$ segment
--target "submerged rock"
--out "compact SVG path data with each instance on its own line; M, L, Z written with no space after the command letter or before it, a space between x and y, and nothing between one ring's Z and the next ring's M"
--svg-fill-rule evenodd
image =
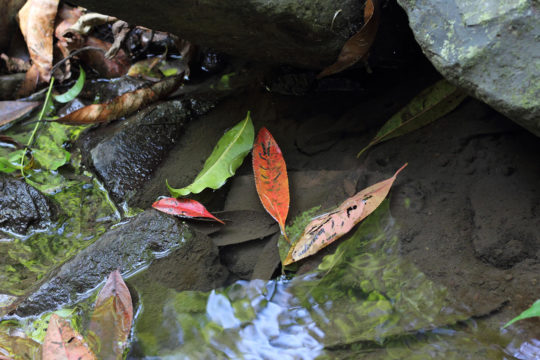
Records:
M45 227L48 221L52 220L54 212L52 205L46 197L38 191L21 180L0 173L0 231L5 231L26 234L28 230L37 229L41 229Z
M303 67L320 69L334 62L344 42L362 26L364 1L348 0L333 1L329 0L205 0L201 1L185 0L173 2L160 1L148 6L148 2L143 0L132 0L127 8L122 0L107 1L85 0L77 0L73 3L104 14L115 16L133 24L146 26L155 30L167 31L198 44L232 55L274 63L283 63Z
M128 222L109 230L98 240L60 267L54 275L40 286L37 290L19 305L16 314L23 316L31 315L54 309L65 304L71 304L88 294L107 277L110 272L119 269L123 274L136 272L152 263L149 270L155 281L162 281L168 284L172 283L177 290L207 290L222 285L222 281L227 277L227 270L220 264L216 246L208 239L194 233L174 218L149 209Z
M540 51L537 45L540 34L540 24L533 0L508 1L500 0L472 1L456 0L398 0L399 4L406 10L411 28L424 53L442 74L456 84L540 137L540 72L538 71Z

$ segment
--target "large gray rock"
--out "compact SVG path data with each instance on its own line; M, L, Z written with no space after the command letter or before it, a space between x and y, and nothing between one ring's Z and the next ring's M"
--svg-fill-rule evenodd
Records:
M284 63L304 67L320 69L334 61L344 43L362 24L362 10L364 1L354 0L201 0L157 1L150 6L146 0L131 0L128 7L125 1L121 0L102 1L98 0L74 0L76 4L101 13L116 16L132 24L146 26L155 30L168 31L200 45L211 47L223 52L243 57L275 63Z
M54 309L65 304L70 304L82 298L103 281L112 271L119 269L123 274L136 272L152 263L149 270L157 281L172 283L177 290L208 290L222 285L229 273L219 262L217 247L207 237L192 232L187 226L182 224L176 219L153 210L148 210L127 222L108 231L99 239L63 265L58 270L50 279L45 282L18 306L16 314L23 316L35 314Z
M537 42L540 37L540 25L537 0L486 0L482 1L468 0L398 0L399 4L406 10L412 30L424 53L441 73L453 82L466 90L473 96L482 100L540 137L540 47Z
M54 210L51 203L45 196L25 182L7 175L0 174L0 231L5 231L25 234L28 230L45 228L48 222L53 218Z

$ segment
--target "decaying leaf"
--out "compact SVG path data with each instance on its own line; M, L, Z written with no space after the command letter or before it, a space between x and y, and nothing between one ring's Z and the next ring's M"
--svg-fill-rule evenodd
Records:
M236 170L242 163L245 157L252 149L254 138L254 128L248 111L246 118L229 130L221 137L210 156L206 161L203 168L191 185L180 189L171 188L167 181L167 186L172 196L176 197L185 196L191 193L198 193L207 188L217 189L224 185L226 181L229 177L233 176Z
M89 325L89 335L92 339L91 344L99 359L122 359L122 355L124 350L127 345L127 339L129 335L133 319L133 311L131 295L118 270L114 270L109 276L104 286L98 295Z
M91 67L102 76L108 78L114 78L122 76L126 74L130 66L130 60L126 53L121 49L119 49L114 58L110 59L106 57L106 53L111 49L112 44L94 37L89 36L84 38L84 42L80 47L90 47L102 49L102 51L98 50L90 50L81 52L78 56L85 64ZM73 47L72 50L76 48L77 47Z
M68 322L60 317L56 314L52 314L50 319L42 349L42 360L95 360L96 358L85 342L83 338L77 331L72 328Z
M29 337L23 332L16 331L13 333L8 333L4 331L0 331L0 360L40 359L42 358L41 353L41 344Z
M153 203L152 206L155 209L169 214L187 218L207 218L212 219L224 224L224 222L213 215L200 203L198 201L190 199L178 199L170 197L161 199Z
M180 85L183 80L181 76L167 78L149 87L143 88L127 93L115 98L109 102L101 104L94 104L84 107L56 120L58 122L68 124L80 124L105 123L130 114L136 111L140 108L158 100L168 95Z
M39 102L13 101L0 101L0 126L11 122L29 113L41 103Z
M299 239L290 249L283 265L287 265L314 254L347 233L359 222L369 215L380 205L387 195L392 185L400 171L408 165L405 164L390 178L370 186L345 201L333 211L319 216L313 219L306 227Z
M53 43L54 23L58 8L59 0L28 0L19 12L19 23L21 31L25 39L33 64L38 69L41 80L47 82L50 80L53 58Z
M466 95L459 89L445 80L440 81L422 91L406 106L388 120L378 132L374 139L363 149L357 155L357 157L361 156L364 152L374 145L379 143L405 134L427 125L452 111L465 99Z
M290 200L289 191L289 185L286 166L281 150L269 131L263 127L260 130L254 144L252 154L252 162L257 192L262 203L267 212L277 221L284 236L288 240L285 230L285 224L289 209Z
M318 79L338 73L348 68L367 56L376 36L379 24L380 11L379 4L379 0L366 0L364 11L364 24L361 29L348 40L344 45L340 53L336 62L323 70L317 77Z

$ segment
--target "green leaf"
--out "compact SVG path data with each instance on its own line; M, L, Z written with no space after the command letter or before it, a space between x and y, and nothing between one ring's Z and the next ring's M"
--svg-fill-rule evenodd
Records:
M524 311L518 316L513 319L506 324L505 324L503 328L504 328L512 324L517 321L528 318L535 317L540 317L540 299L538 299L530 308Z
M465 99L466 95L460 90L445 80L444 79L425 89L420 93L406 106L388 120L378 132L373 140L363 149L357 155L359 158L363 153L374 145L379 143L408 133L427 125L452 111Z
M202 170L195 179L191 185L180 189L173 188L167 183L171 195L175 197L184 196L192 193L196 194L207 188L217 189L224 185L227 179L235 174L236 169L241 165L244 159L251 149L254 141L254 129L249 111L246 118L228 131L221 137L212 153L206 161Z
M48 124L47 131L39 135L36 140L36 148L33 149L33 155L35 160L40 164L42 168L50 170L56 170L61 166L68 162L70 158L70 153L63 148L63 143L69 140L69 131L68 126L53 122Z
M53 95L55 101L62 103L66 103L71 101L77 97L82 90L85 82L86 76L84 71L82 67L80 67L80 73L79 77L74 85L66 92L62 94L57 95Z

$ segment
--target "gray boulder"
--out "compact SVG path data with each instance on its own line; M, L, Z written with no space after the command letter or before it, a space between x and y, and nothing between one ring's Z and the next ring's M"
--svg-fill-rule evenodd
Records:
M22 316L32 315L51 310L66 304L71 304L90 295L91 291L103 281L113 271L118 269L124 274L134 273L150 265L149 271L154 274L154 280L169 283L178 290L201 290L205 291L221 286L229 274L219 261L217 247L205 236L192 232L188 227L172 217L153 210L148 210L127 222L109 230L96 241L60 267L57 272L42 284L18 306L16 313ZM156 272L155 267L162 270ZM161 275L156 279L157 274Z
M363 24L363 1L353 0L199 0L157 1L150 6L146 0L131 0L128 7L123 0L100 1L96 0L75 0L74 3L104 14L115 16L135 25L143 25L153 29L170 32L200 45L210 47L223 52L247 58L273 63L283 63L303 67L320 69L334 62L343 44Z
M0 231L14 232L20 234L25 234L30 230L43 229L54 216L54 208L48 198L22 180L17 179L7 175L0 174Z
M471 95L482 100L538 136L540 136L540 47L537 42L540 37L540 23L538 15L538 2L534 0L521 0L517 1L495 0L474 1L466 0L398 0L399 4L406 10L411 28L424 53L444 76L467 91Z

